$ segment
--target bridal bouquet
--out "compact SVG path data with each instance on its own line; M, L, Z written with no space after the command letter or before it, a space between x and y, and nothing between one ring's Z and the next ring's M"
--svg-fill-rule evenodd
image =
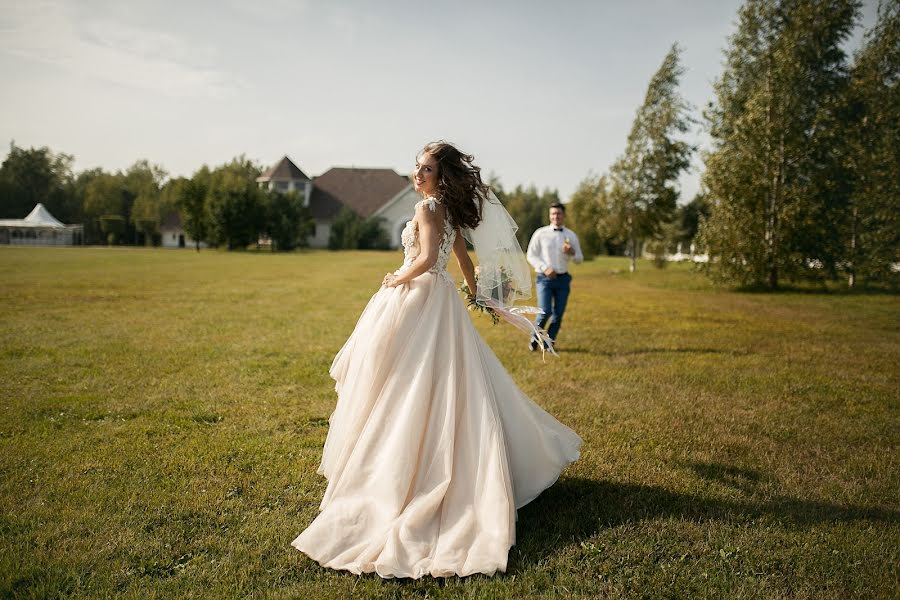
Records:
M458 289L467 296L467 306L470 311L479 311L487 314L492 318L492 323L496 325L500 321L500 317L493 308L478 303L476 294L469 289L467 282L463 281L462 285ZM492 295L502 295L502 298L497 299L505 301L511 292L511 279L506 270L500 267L500 284L499 289L492 290ZM480 266L475 266L475 274L476 286L479 279L480 273Z

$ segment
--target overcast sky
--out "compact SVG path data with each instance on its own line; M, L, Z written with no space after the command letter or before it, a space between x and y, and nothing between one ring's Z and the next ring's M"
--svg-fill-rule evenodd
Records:
M683 95L699 109L712 98L711 84L721 71L722 51L735 23L740 0L638 0L467 2L276 0L256 1L0 0L0 69L4 90L0 104L0 156L6 157L9 142L74 154L76 171L98 166L114 172L143 157L163 166L172 176L189 176L203 164L218 165L242 153L268 167L286 154L311 177L333 166L389 167L408 174L417 150L430 140L447 139L473 155L485 172L495 172L507 188L523 183L557 189L566 200L586 174L605 172L620 153L649 80L674 41L683 46ZM682 178L683 200L689 200L699 187L699 159L693 172ZM874 24L876 0L869 0L863 9L863 27ZM698 128L689 139L702 145L705 139Z

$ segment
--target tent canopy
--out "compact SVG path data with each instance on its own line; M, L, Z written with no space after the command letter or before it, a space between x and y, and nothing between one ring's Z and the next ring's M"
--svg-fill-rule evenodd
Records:
M30 213L23 219L6 219L0 220L0 226L26 227L64 228L67 226L58 220L46 209L42 203L38 203Z

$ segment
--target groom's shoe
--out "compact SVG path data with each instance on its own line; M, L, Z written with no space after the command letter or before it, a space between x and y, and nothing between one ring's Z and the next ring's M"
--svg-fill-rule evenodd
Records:
M538 347L538 343L536 339L532 339L529 344L529 348L531 352L532 352L536 351Z

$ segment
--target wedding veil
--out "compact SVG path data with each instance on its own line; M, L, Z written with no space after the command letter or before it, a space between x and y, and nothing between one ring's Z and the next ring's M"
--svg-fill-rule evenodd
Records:
M500 317L538 340L554 354L552 342L546 332L536 326L524 315L543 313L539 308L532 306L515 306L516 301L531 298L531 268L516 237L517 225L495 194L489 190L482 203L480 224L475 229L463 228L462 235L473 247L478 259L478 265L476 269L477 287L475 298L477 304L491 309Z

